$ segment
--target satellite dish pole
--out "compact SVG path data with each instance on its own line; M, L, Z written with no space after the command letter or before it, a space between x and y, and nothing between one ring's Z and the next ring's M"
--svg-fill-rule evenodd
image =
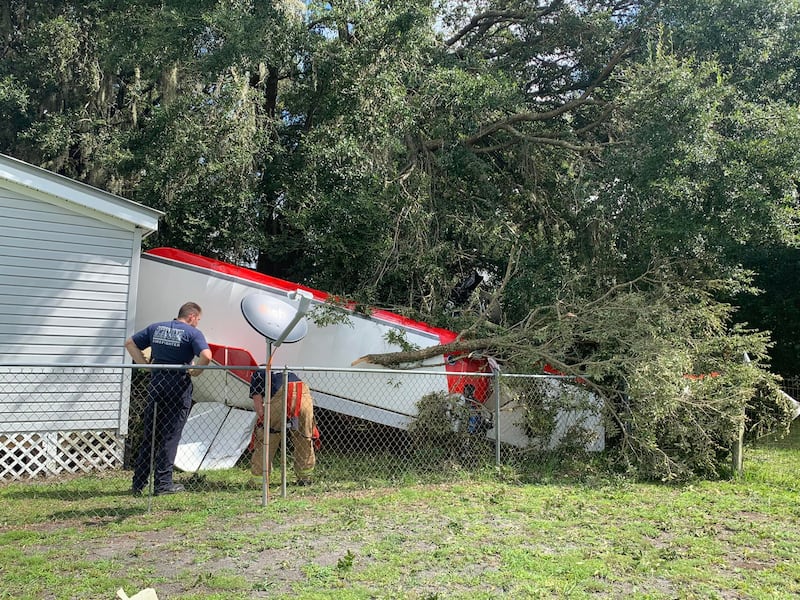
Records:
M296 304L269 294L252 294L243 298L241 302L242 313L249 325L265 338L267 359L265 373L265 388L263 396L264 416L263 422L264 434L262 461L264 469L262 476L262 506L267 506L269 500L268 459L270 455L268 430L270 419L271 389L271 365L274 353L282 343L291 343L299 341L307 334L308 326L304 318L313 297L311 293L298 289L287 294L288 301L300 300Z

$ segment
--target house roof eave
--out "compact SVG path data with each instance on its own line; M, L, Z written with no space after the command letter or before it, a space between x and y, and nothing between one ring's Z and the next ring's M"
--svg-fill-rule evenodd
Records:
M157 210L52 172L6 155L0 154L0 186L15 188L19 191L44 200L67 202L83 208L130 224L143 231L143 238L158 230L158 219L165 213Z

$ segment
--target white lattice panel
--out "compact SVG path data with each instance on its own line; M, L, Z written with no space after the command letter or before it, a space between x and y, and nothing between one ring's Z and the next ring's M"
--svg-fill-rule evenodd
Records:
M96 432L78 432L15 434L0 435L0 480L28 479L68 473L73 474L119 468L122 464L124 444L112 432L98 431Z

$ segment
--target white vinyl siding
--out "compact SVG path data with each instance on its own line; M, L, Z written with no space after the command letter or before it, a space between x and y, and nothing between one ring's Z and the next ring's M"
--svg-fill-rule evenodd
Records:
M0 364L54 365L48 368L0 367L0 433L94 430L120 430L121 405L126 375L118 368L59 368L55 365L94 364L120 365L125 357L123 343L127 335L131 297L131 264L139 252L140 233L133 227L116 227L107 219L99 220L84 212L74 212L62 204L46 202L0 187Z
M130 268L133 252L133 233L44 202L11 196L0 188L0 324L0 362L44 361L73 362L78 358L85 362L119 363L123 354L119 341L125 339L130 281Z

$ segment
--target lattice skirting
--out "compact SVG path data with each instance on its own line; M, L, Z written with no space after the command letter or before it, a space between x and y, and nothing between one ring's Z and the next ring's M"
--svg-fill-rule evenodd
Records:
M123 462L124 442L112 431L96 431L92 432L67 432L20 434L0 434L0 480L16 480L64 474L76 474L120 468Z

